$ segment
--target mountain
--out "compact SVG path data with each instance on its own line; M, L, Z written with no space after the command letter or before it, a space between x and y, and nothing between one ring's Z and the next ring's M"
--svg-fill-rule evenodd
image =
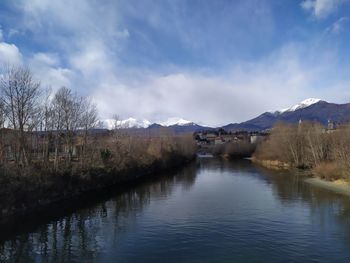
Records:
M321 101L321 99L313 98L311 98L304 100L301 102L288 108L275 111L271 113L280 114L286 112L291 112L295 111L299 109L305 108L310 106Z
M204 126L199 125L194 123L188 123L190 124L182 125L177 125L179 124L168 126L167 128L172 130L173 132L177 134L184 133L192 133L197 131L210 130L214 130L215 128Z
M253 119L240 123L232 123L222 127L229 131L245 130L250 131L258 131L272 128L275 123L279 122L296 123L300 120L307 121L314 121L322 123L324 125L328 124L328 120L338 123L345 123L350 122L350 103L346 104L339 104L331 103L318 99L310 98L286 109L266 112Z
M215 128L203 126L197 124L192 122L188 122L190 123L182 124L176 124L167 126L159 124L155 123L144 129L142 130L147 133L152 135L159 134L163 132L168 132L178 134L188 133L192 133L197 131L210 130L214 130Z
M199 125L193 122L180 118L176 117L172 117L162 122L156 123L152 123L147 120L140 120L133 118L127 118L129 119L115 121L114 119L105 119L98 122L98 128L111 130L115 128L115 127L124 129L131 133L140 134L144 134L148 133L151 134L155 134L159 133L162 129L167 128L171 132L178 134L179 133L192 133L196 131L203 130L215 129L213 128Z
M183 126L195 124L193 122L180 118L176 117L172 117L162 122L156 123L151 123L150 121L143 119L144 120L139 120L134 118L130 118L123 120L108 119L100 120L98 126L98 127L110 130L116 128L114 127L123 128L147 128L151 126L152 124L156 124L162 126L162 127L179 126Z
M122 128L147 128L152 123L147 120L138 120L134 118L127 118L129 119L122 120L108 119L100 120L98 126L100 128L108 129L111 130L115 128L115 127Z
M272 128L277 122L297 123L300 119L304 121L315 121L327 125L328 120L338 123L346 123L350 122L350 103L346 104L337 104L314 98L310 98L288 108L266 112L250 120L240 123L232 123L221 127L228 131L239 131L243 130L248 131L260 131ZM141 134L158 134L164 131L164 127L169 131L177 134L182 133L191 133L203 130L214 130L215 128L200 125L184 119L176 117L172 117L162 122L152 124L149 120L138 120L133 118L117 121L117 127L126 129L130 132ZM111 129L115 128L115 121L111 119L101 120L98 128Z
M166 121L158 123L161 125L165 127L173 126L176 125L180 125L180 126L184 125L188 125L192 123L193 123L193 122L176 117L171 117L173 118L168 118Z

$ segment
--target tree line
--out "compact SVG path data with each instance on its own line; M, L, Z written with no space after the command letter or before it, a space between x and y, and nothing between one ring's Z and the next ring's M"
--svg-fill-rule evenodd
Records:
M54 163L57 167L60 144L64 141L66 149L68 161L72 160L73 138L77 130L83 131L86 143L87 131L95 126L97 122L97 111L96 106L88 97L80 97L67 87L63 87L59 89L54 93L48 88L43 90L39 81L35 80L32 73L28 68L20 66L9 66L2 68L0 76L0 125L2 129L1 162L3 164L13 159L16 164L22 166L28 166L35 159L45 161L49 161L49 147L51 142L55 150ZM83 143L83 150L85 146Z
M85 169L90 167L113 166L123 169L127 166L138 164L146 165L164 157L163 153L193 154L193 145L188 138L175 138L169 135L156 138L136 138L118 129L117 120L114 131L99 135L90 132L98 123L98 112L96 106L89 97L79 96L69 88L63 86L54 92L47 88L43 88L39 81L35 79L29 68L20 66L6 66L0 70L0 164L2 168L15 167L25 171L27 167L36 167L56 172L63 169ZM138 160L134 159L138 156Z
M313 169L313 171L323 177L330 179L337 179L339 178L350 179L350 125L344 125L338 126L337 129L328 130L322 124L315 122L303 122L297 125L293 124L279 123L273 128L268 140L265 141L260 145L255 153L255 158L262 160L277 160L291 165L295 167Z

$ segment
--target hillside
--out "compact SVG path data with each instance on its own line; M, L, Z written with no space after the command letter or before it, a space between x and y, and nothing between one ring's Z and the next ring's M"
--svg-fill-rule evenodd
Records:
M251 131L258 130L263 130L271 128L276 123L280 121L290 123L296 123L300 120L307 121L316 121L326 125L329 120L341 124L350 122L350 103L344 104L338 104L326 102L326 101L319 100L314 103L310 105L304 105L304 107L297 107L293 106L286 110L271 112L266 112L253 119L240 123L234 123L223 126L223 128L230 131L245 130Z

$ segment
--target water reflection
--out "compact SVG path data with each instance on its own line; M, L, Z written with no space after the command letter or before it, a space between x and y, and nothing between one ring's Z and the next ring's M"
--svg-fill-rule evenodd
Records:
M156 181L147 182L124 193L116 195L109 200L88 208L82 209L77 212L39 226L29 232L21 233L14 237L0 243L0 261L23 262L39 261L42 262L93 262L99 254L109 248L118 245L118 236L127 230L132 220L136 218L138 214L142 213L142 209L149 204L151 199L156 199L170 195L175 187L181 187L186 190L190 190L195 181L197 168L194 163L174 175L157 177Z
M159 256L166 255L177 260L188 259L192 256L193 261L207 260L259 262L259 255L263 254L269 262L281 262L281 255L286 260L301 261L312 254L315 261L325 262L330 259L349 259L350 237L350 206L349 197L343 196L303 183L304 174L297 172L273 171L252 165L249 161L226 161L215 159L202 159L175 174L144 183L123 193L110 196L96 203L92 203L77 211L37 224L22 222L29 225L25 229L8 237L0 237L0 262L91 262L111 260L140 261L149 261L155 253ZM204 196L208 204L224 203L222 207L206 206L201 201ZM151 246L165 248L155 252ZM210 188L219 187L209 194ZM311 250L313 242L318 245Z
M271 185L273 190L279 201L285 205L294 205L301 202L309 209L312 222L322 227L326 231L324 228L332 228L337 234L337 236L343 238L346 243L347 248L350 248L350 200L348 196L337 194L331 191L314 186L304 181L307 175L305 172L295 170L292 175L286 171L273 171L259 167L258 170Z

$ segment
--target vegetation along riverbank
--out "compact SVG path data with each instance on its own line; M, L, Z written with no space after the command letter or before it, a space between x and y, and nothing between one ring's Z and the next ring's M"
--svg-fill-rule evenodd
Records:
M1 69L0 80L0 186L0 221L13 216L34 211L41 207L47 206L54 202L65 200L93 191L132 180L151 173L180 166L194 158L195 152L195 145L192 136L176 135L161 130L157 135L134 135L118 127L118 121L116 117L114 129L108 130L96 129L98 115L95 104L88 98L79 96L66 87L61 88L55 92L42 88L39 81L35 80L29 69L21 67L9 67Z
M269 138L261 143L254 154L253 161L265 166L269 167L273 166L279 168L293 168L308 169L312 175L327 181L337 181L341 180L350 183L350 125L345 125L339 126L329 125L326 129L322 124L311 122L301 122L298 124L286 124L280 123L273 128Z

